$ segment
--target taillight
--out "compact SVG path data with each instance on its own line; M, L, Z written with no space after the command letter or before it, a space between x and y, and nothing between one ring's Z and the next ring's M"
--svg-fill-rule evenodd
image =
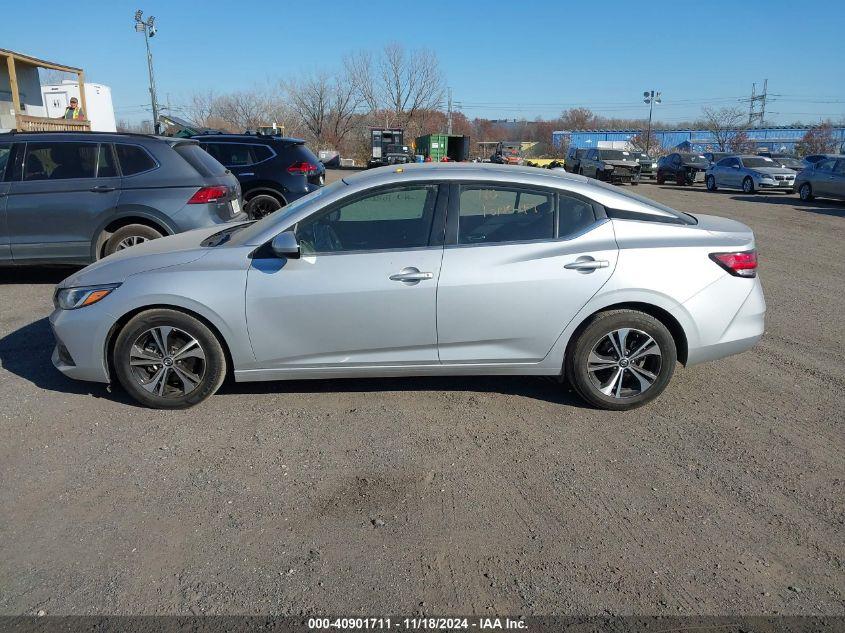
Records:
M288 167L287 171L292 174L301 174L307 176L315 175L318 170L317 166L307 161L297 161Z
M203 204L216 202L222 198L226 198L228 194L228 188L224 186L211 186L201 188L189 199L188 204Z
M732 275L742 277L751 278L756 277L758 263L756 250L749 251L722 253L712 253L708 256L720 266Z

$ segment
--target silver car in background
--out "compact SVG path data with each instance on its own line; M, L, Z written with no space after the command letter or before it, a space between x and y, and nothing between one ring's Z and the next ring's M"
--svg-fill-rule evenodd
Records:
M794 170L784 167L777 161L769 157L752 155L737 155L723 158L708 168L705 174L705 180L706 188L710 191L715 191L719 188L730 188L739 189L746 193L764 190L782 191L792 193L796 174Z
M824 197L845 200L845 155L830 155L817 162L813 163L797 174L795 182L795 189L803 201L809 201L816 197Z
M307 196L257 222L200 230L156 240L115 254L85 268L58 285L50 321L57 340L52 362L70 378L106 383L116 379L134 399L150 407L179 408L194 405L214 393L228 373L237 381L433 375L564 375L583 398L598 407L623 411L649 402L665 389L678 361L688 366L737 353L750 348L763 335L765 307L752 231L737 221L714 216L685 214L613 186L571 174L519 167L459 163L378 168L344 179Z

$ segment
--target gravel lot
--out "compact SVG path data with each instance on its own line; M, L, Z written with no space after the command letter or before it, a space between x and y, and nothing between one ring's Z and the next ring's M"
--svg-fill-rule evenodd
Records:
M51 339L47 322L53 285L69 273L65 270L0 270L0 613L287 614L845 614L845 435L843 431L845 274L845 204L829 202L800 203L795 196L738 194L642 185L637 191L680 209L735 217L756 231L769 313L767 334L755 349L742 355L677 372L667 392L652 405L623 415L590 409L550 379L520 378L356 380L228 385L197 409L181 412L148 411L131 404L120 391L66 380L50 364Z

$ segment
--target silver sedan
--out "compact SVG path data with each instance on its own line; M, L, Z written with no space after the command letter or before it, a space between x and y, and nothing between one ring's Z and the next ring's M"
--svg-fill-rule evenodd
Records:
M719 188L731 188L740 189L746 193L765 190L781 191L792 193L795 181L796 174L794 170L784 167L778 162L768 157L752 155L746 156L738 155L725 157L706 170L705 177L706 188L710 191L715 191Z
M133 398L150 407L179 408L195 405L217 391L227 373L237 381L428 375L563 375L586 401L597 407L624 411L652 400L666 388L678 363L690 365L738 353L754 345L763 333L765 304L757 270L754 236L746 226L726 218L682 213L624 190L580 176L512 166L442 164L379 168L346 178L305 197L258 222L195 231L153 241L112 255L72 275L57 286L51 322L57 341L52 362L68 377L105 383L117 380Z

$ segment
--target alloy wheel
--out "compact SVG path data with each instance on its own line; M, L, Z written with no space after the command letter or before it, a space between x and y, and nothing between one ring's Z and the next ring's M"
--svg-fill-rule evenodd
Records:
M153 394L166 398L178 398L189 394L200 385L206 370L206 355L198 340L186 331L171 326L158 326L145 331L137 337L130 349L129 357L130 373L141 388Z
M662 354L659 346L652 336L641 330L630 328L619 328L601 337L593 347L587 358L587 373L594 386L605 395L618 399L635 397L648 390L658 378L662 364Z
M126 249L148 241L147 237L136 235L131 235L121 240L117 245L115 250L117 251Z

